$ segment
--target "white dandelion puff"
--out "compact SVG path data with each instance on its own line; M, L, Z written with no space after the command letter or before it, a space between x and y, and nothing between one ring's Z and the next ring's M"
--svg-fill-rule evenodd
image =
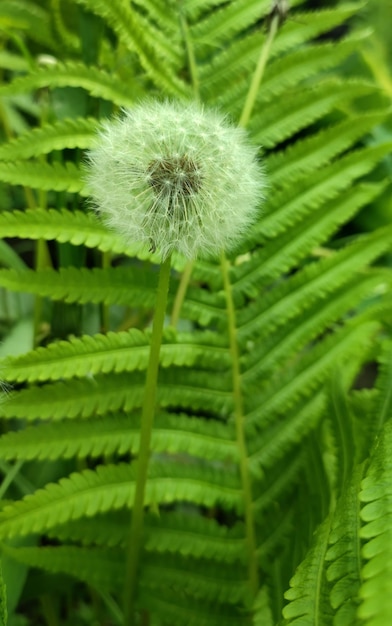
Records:
M263 171L257 159L257 148L251 145L244 130L233 126L218 112L205 110L200 104L148 101L124 112L121 117L104 123L93 149L89 151L86 181L96 210L108 226L120 233L132 244L139 243L157 251L163 259L176 250L189 259L219 254L222 249L229 250L236 245L257 216L265 182Z

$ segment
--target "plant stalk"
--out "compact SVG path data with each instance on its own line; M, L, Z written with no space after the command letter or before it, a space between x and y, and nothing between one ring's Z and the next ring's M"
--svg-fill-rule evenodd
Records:
M162 340L170 276L171 260L169 256L161 265L157 295L156 306L153 323L149 360L147 369L141 423L140 440L138 458L136 464L136 481L127 556L124 595L124 626L135 626L135 603L137 580L142 544L144 513L144 502L150 456L150 445L154 420L156 401L160 351Z
M171 326L176 328L178 323L182 307L186 294L191 277L194 265L194 261L189 261L185 267L180 279L180 281L174 301L171 317Z
M248 123L252 113L256 100L259 89L271 50L272 44L279 28L280 19L278 15L275 15L272 19L268 32L266 40L261 50L257 66L253 75L252 79L242 112L239 122L239 126L245 127Z
M249 472L244 428L245 424L243 401L241 386L241 376L239 360L239 353L236 332L236 318L229 273L229 263L223 252L221 262L224 287L226 296L229 340L231 357L233 386L234 414L237 444L240 456L240 471L243 493L246 536L248 555L248 571L249 583L252 599L256 597L259 586L257 548L253 508L251 478Z

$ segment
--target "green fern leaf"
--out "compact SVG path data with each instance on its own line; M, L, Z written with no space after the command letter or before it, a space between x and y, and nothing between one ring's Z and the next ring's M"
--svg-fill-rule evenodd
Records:
M384 284L382 275L376 274L365 278L360 275L333 293L327 302L316 302L308 311L306 316L296 316L268 338L260 342L252 342L249 354L243 356L242 377L245 385L257 385L260 380L272 377L277 368L285 364L324 332L329 329L337 322L341 320L358 305L379 294L380 286Z
M388 420L385 425L376 443L369 467L362 482L362 490L360 494L362 505L361 517L365 524L360 533L362 538L366 542L363 548L363 556L367 561L362 570L363 583L359 592L361 604L358 610L358 617L369 626L383 626L389 622L392 611L392 523L391 515L392 507L392 421Z
M98 466L95 471L85 470L62 479L57 484L51 483L20 501L4 507L0 515L0 536L4 538L44 532L49 529L69 521L131 506L134 497L135 477L135 468L126 464ZM146 490L145 505L168 504L184 501L208 507L218 505L228 510L241 512L243 506L237 476L224 470L212 469L211 467L170 463L152 465Z
M361 1L357 2L342 2L338 6L330 8L326 7L322 10L316 10L309 12L296 12L292 19L288 19L282 28L274 43L272 55L282 52L294 47L304 46L305 43L314 39L323 33L328 33L337 26L342 26L354 15L363 8L364 2Z
M391 384L392 376L392 346L390 342L386 342L383 346L382 352L379 361L380 369L376 384L376 387L378 391L378 397L372 412L374 417L371 421L372 425L372 434L375 435L380 431L385 423L386 422L392 419L392 388Z
M264 470L273 465L276 461L289 452L292 448L300 443L310 431L316 427L324 411L326 403L324 394L318 393L307 402L302 401L299 407L297 406L284 414L284 418L275 420L269 425L253 436L248 443L248 448L249 456L248 461L250 469L254 475L259 477L264 475Z
M249 623L249 617L242 611L233 610L232 606L228 607L218 606L214 603L201 602L183 594L166 588L163 593L160 589L148 590L141 590L139 596L140 604L148 609L151 614L159 619L163 618L167 624L174 624L177 626L223 626L247 626Z
M209 63L202 67L204 81L218 93L227 89L229 71L232 76L245 76L255 67L266 33L258 31L233 39L230 35L230 28L234 31L244 30L254 21L259 20L271 10L268 2L247 2L234 5L228 5L219 11L214 12L190 30L197 45L199 41L216 41L215 36L225 38L229 45L218 47L217 52ZM271 58L294 47L303 44L307 41L343 22L353 15L358 10L358 5L350 3L335 9L298 15L298 20L287 21L275 41L271 51ZM203 31L211 26L215 34L207 38L203 35Z
M38 419L57 419L81 417L86 418L95 415L103 415L108 412L129 411L142 406L145 376L140 372L112 374L100 374L94 377L53 382L42 386L34 387L10 394L6 402L0 405L0 416L7 418L24 417L31 421ZM192 411L203 410L211 410L223 419L232 409L232 398L230 392L230 376L218 372L175 369L162 371L158 397L158 401L162 407L174 406Z
M262 335L268 335L271 331L295 316L299 312L303 312L321 297L325 298L350 280L358 271L378 257L390 248L392 229L388 226L358 239L357 241L317 263L311 263L295 276L270 292L262 301L253 303L245 309L241 310L238 315L238 333L240 340L244 342L253 337L255 333L260 337L260 329L263 329Z
M266 70L260 99L263 103L272 100L277 101L278 97L285 93L288 89L298 85L302 81L339 64L348 56L357 50L369 33L368 31L353 35L337 44L333 43L320 44L305 47L272 62ZM247 78L244 74L242 81L236 81L231 89L226 88L219 92L215 84L209 85L208 76L204 77L201 73L204 84L203 98L207 99L222 94L218 99L219 105L224 109L234 111L240 111L247 87Z
M360 527L358 493L363 468L357 468L354 472L350 481L345 487L338 501L334 512L329 542L330 544L326 554L326 561L330 563L327 570L327 580L333 584L330 594L330 602L335 612L333 626L345 626L349 624L356 625L356 615L361 577L361 561L359 531Z
M256 290L261 285L275 278L297 266L298 262L310 255L315 248L322 243L337 230L339 226L351 218L362 208L371 202L384 189L384 185L360 184L340 194L337 199L325 203L318 209L314 211L292 228L270 241L266 241L265 245L254 253L250 258L233 270L233 288L252 296L257 293L253 286L257 285Z
M53 343L21 356L5 358L1 363L3 381L27 382L63 379L75 376L81 377L98 373L143 370L147 367L150 342L149 335L136 329L124 332L100 334ZM159 358L163 367L176 366L188 366L196 364L209 367L229 364L229 357L224 341L212 333L180 334L176 335L167 331Z
M255 112L250 123L249 128L253 141L267 148L273 147L326 115L335 108L366 94L370 93L375 90L373 85L357 80L351 80L342 82L335 78L331 78L310 86L304 85L301 89L288 91L285 98L276 107L276 102L266 103L260 112Z
M326 582L326 575L325 558L330 530L330 521L328 518L318 530L312 547L304 560L299 566L290 582L290 588L285 594L285 598L290 601L282 610L286 625L311 626L318 624L327 624L331 622L331 610L328 599L328 590Z
M266 213L261 221L253 230L258 232L263 236L273 237L278 235L294 225L314 209L319 207L321 203L334 198L343 190L347 189L353 181L371 171L377 163L391 151L392 143L387 143L379 145L372 146L350 153L314 174L310 179L306 176L296 181L296 185L286 188L275 194L266 207Z
M3 577L1 566L0 563L0 626L7 626L8 620L7 622L8 616L7 603L6 586Z
M0 159L8 161L12 161L18 159L26 159L48 153L54 150L62 150L66 148L77 148L84 149L90 147L94 138L99 123L93 118L78 118L72 119L61 120L53 124L49 124L43 127L34 129L29 132L24 133L17 138L0 146Z
M351 117L338 124L331 126L306 140L297 142L286 150L271 156L268 160L268 172L270 184L277 184L281 186L289 186L301 174L307 174L324 166L331 159L347 149L385 119L385 111L377 111L356 117Z
M268 475L264 480L260 480L253 485L254 496L253 505L255 511L260 517L271 509L272 504L278 501L289 495L294 489L298 490L298 482L300 479L300 472L303 470L304 458L302 454L297 454L286 457L283 462L274 466L269 470ZM262 557L263 548L262 544L258 549Z
M131 85L114 74L106 72L93 66L88 66L78 62L68 62L38 69L25 76L16 78L12 83L0 85L0 97L29 92L36 89L62 87L81 87L95 97L108 100L119 106L131 106L134 102L134 92Z
M64 573L73 576L79 580L84 581L102 590L113 591L118 590L123 583L124 575L123 553L117 550L110 550L101 548L89 549L72 546L50 547L32 547L16 548L7 545L4 552L17 561L24 563L30 566L44 569L54 573Z
M364 348L374 340L374 335L379 329L379 323L374 321L350 325L319 343L317 347L295 365L292 370L288 369L283 375L280 371L278 379L270 383L263 393L255 394L252 400L252 408L247 415L247 426L250 436L254 428L261 428L279 414L293 406L297 399L307 397L312 390L316 390L326 382L336 363L346 361L350 359L354 362L360 363L363 357Z
M268 2L265 0L249 0L246 2L241 2L225 4L209 14L203 19L198 21L191 29L191 33L192 39L196 42L213 42L217 48L223 40L227 40L231 41L235 35L249 27L265 15L268 11Z
M8 289L33 293L68 302L103 302L107 304L121 304L153 308L155 300L155 278L151 274L136 272L130 268L125 267L87 270L89 269L69 268L61 268L58 272L49 269L38 272L27 270L20 272L13 270L0 270L0 285Z
M189 95L187 86L175 76L172 68L168 67L167 60L165 53L164 38L159 34L154 38L155 28L146 27L145 22L134 8L129 7L119 0L114 0L109 4L103 0L76 0L94 13L102 17L105 21L116 33L128 50L136 52L144 69L155 83L173 96L182 97Z
M204 558L223 563L245 563L244 534L244 528L240 523L230 528L219 524L215 520L194 514L190 514L175 512L169 512L162 510L159 515L147 514L145 518L145 524L146 528L144 549L147 553L170 554L178 554L184 557ZM48 532L50 537L67 541L79 542L84 545L115 546L124 548L127 543L129 532L129 512L124 510L110 512L90 518L83 518L54 528Z
M47 210L39 209L23 211L9 211L0 213L0 226L3 237L16 237L30 239L42 239L51 240L55 239L61 243L68 242L74 245L84 245L91 248L96 248L104 252L110 251L114 254L124 254L134 257L139 246L131 246L120 236L106 228L92 213L84 213L80 211L58 210L51 209Z
M156 293L156 277L150 272L136 268L119 266L115 268L93 269L62 268L58 271L47 269L37 272L30 270L19 271L13 270L0 270L0 286L13 290L36 294L67 302L116 304L150 309L154 308ZM213 321L221 321L225 319L225 304L224 293L212 293L189 287L183 309L184 315L204 326ZM172 279L171 292L175 293L176 281Z
M40 6L33 2L29 2L24 0L2 0L0 7L0 20L3 19L7 28L11 22L18 30L25 31L32 40L42 45L51 49L55 49L56 45L51 32L50 24L51 22L49 13L44 7Z
M27 161L20 161L4 162L0 162L0 180L15 185L22 185L36 189L60 191L76 192L85 197L87 193L83 182L80 170L71 160L64 165L57 163L52 164Z
M207 560L203 561L195 560L190 557L183 557L179 555L163 555L152 554L143 556L143 572L140 580L143 589L176 589L180 592L184 592L187 597L213 602L217 604L232 604L235 611L235 605L240 606L246 604L248 592L246 574L243 567L237 563L237 568L229 568Z
M254 609L253 626L275 626L270 605L270 601L268 591L266 587L262 587L258 594L254 605Z
M162 512L159 517L151 515L146 520L146 538L145 551L159 553L163 555L167 553L180 554L185 557L201 558L202 557L223 563L234 563L245 564L245 540L244 529L241 523L229 527L218 524L216 520L194 515Z
M140 419L127 415L112 415L99 419L95 418L93 430L90 422L74 421L71 429L67 422L56 424L39 424L19 431L6 433L0 439L0 458L29 460L36 459L49 459L79 457L99 457L114 454L122 455L131 452L136 455L139 449L140 431ZM151 449L158 453L186 454L205 459L226 462L236 462L238 458L232 427L212 420L207 421L200 418L193 418L189 416L167 414L160 412L157 416L157 425L152 436Z

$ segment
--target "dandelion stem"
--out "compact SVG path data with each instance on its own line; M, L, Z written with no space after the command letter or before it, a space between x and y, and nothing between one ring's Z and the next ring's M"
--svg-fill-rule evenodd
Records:
M279 27L280 19L279 15L276 14L271 21L266 40L261 50L257 66L254 73L239 122L239 126L245 127L248 123L254 107L258 92L264 73L273 42Z
M149 358L144 393L144 399L142 413L139 450L136 468L136 482L127 557L124 596L124 626L135 626L135 602L137 578L143 537L144 504L150 454L150 445L155 413L160 347L161 347L169 284L171 264L171 260L169 256L161 265L153 325Z

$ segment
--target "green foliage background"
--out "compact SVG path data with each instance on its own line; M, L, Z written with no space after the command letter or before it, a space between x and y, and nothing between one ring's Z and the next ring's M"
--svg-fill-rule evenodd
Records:
M315 12L306 1L292 0L290 13L275 37L248 126L250 137L261 149L269 181L268 195L261 216L231 260L228 283L218 261L199 261L190 269L180 257L174 259L167 325L162 348L157 410L146 499L147 514L137 595L140 623L161 626L386 625L392 620L392 497L391 202L391 83L384 40L372 34L369 24L378 18L374 3L324 2ZM1 377L8 386L1 404L0 468L2 472L0 527L4 580L0 585L0 624L123 624L122 601L126 546L135 481L134 459L138 449L141 406L157 280L157 257L128 246L90 213L83 178L83 151L90 147L100 120L147 97L184 99L197 98L239 120L271 21L271 0L170 0L66 0L3 0L0 6L0 116L2 140L0 147L0 283ZM169 320L186 287L177 329ZM227 313L231 293L236 308L234 317Z

